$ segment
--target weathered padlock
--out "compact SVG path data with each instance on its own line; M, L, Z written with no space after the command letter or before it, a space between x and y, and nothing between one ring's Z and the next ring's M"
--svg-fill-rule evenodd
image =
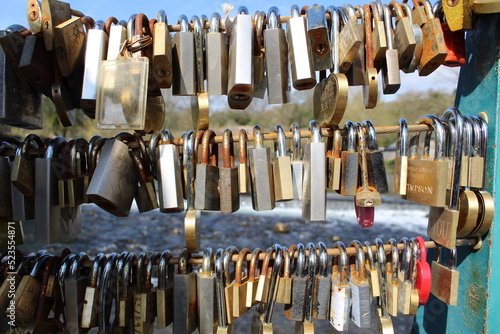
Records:
M329 317L331 325L336 329L340 331L344 331L348 329L349 323L349 313L351 301L349 281L349 261L345 246L341 241L337 241L335 247L339 250L340 254L337 256L332 258L332 272L331 279L332 283L331 294L331 305Z
M396 1L391 1L388 5L389 9L395 11L396 15L396 24L394 32L394 41L395 47L398 51L399 60L399 64L400 68L406 68L410 63L412 59L415 52L416 46L416 41L414 33L412 28L412 24L408 16L404 15L402 6Z
M251 102L253 97L254 85L252 53L253 47L253 23L246 7L240 7L233 23L230 39L228 77L228 103L230 108L235 109L245 109Z
M218 159L218 144L209 142L215 138L215 132L209 129L204 132L201 148L201 156L199 162L196 166L195 195L194 206L195 210L220 210L219 172L219 169L217 165Z
M367 135L367 148L366 155L368 166L368 174L369 182L370 186L375 187L379 193L388 193L388 185L383 153L378 147L378 146L375 128L373 124L370 120L365 120L363 123L363 127Z
M239 133L239 158L238 173L239 193L250 193L250 184L249 167L247 161L247 140L248 140L246 131L242 128Z
M227 35L220 31L220 23L221 17L217 12L211 15L210 23L210 27L209 31L206 35L206 48L207 74L206 72L207 80L207 90L210 95L226 95L228 86L228 51Z
M114 138L107 140L102 149L101 155L90 183L87 191L87 195L90 201L96 204L103 209L117 216L128 216L129 211L137 189L137 185L139 176L136 167L129 154L129 146L121 141L123 140L136 142L136 138L129 134L121 133ZM124 178L128 182L123 182Z
M238 181L238 168L234 166L234 153L232 132L228 129L225 129L223 137L223 143L222 147L223 153L223 166L219 168L219 179L220 201L220 211L223 213L231 213L239 210L240 206L239 188Z
M412 12L408 4L402 3L401 5L404 15L406 15L411 23L411 29L412 29L416 44L413 56L407 66L403 66L401 63L401 70L406 73L413 73L417 69L420 59L422 53L423 45L423 36L421 27L413 22L412 16Z
M170 88L172 84L173 78L172 53L172 43L168 26L167 16L164 10L159 10L157 17L157 21L151 29L153 36L153 54L152 58L153 74L154 77L158 83L160 88Z
M33 158L28 151L32 144L36 144L36 148L43 148L44 144L38 135L34 134L29 134L18 148L17 148L11 175L11 182L20 192L27 196L34 196L35 181L34 180L35 172L33 164L34 164Z
M326 19L326 12L324 6L313 5L312 7L308 8L306 12L307 24L307 32L310 42L313 58L314 69L318 71L321 70L326 70L332 68L332 63L330 41L328 31L328 25Z
M55 0L42 0L42 6L41 4L42 14L42 23L43 39L45 43L45 47L47 51L53 50L54 46L54 28L60 24L70 19L72 14L69 3L64 2Z
M372 28L372 6L365 5L363 6L364 16L365 44L365 81L363 88L364 105L366 109L371 109L376 107L378 96L378 77L377 68L375 67L373 35L374 35Z
M103 271L107 258L103 253L99 253L99 254L95 256L91 271L88 278L89 285L86 287L85 292L83 305L81 319L80 323L82 328L91 328L97 326L97 313L99 292L98 285L98 281L102 279Z
M248 149L248 160L250 168L252 203L254 210L259 211L272 210L275 206L275 199L273 178L270 157L270 147L263 147L263 136L261 127L257 125L253 127L254 143L254 148Z
M102 279L97 283L100 285L99 290L98 317L98 332L106 332L110 326L109 322L110 312L110 307L112 303L112 298L113 294L111 290L113 281L114 281L115 268L117 257L116 253L112 253L108 255L106 264L102 273Z
M265 60L264 31L264 21L266 17L266 13L262 11L255 11L253 19L254 30L253 37L253 46L252 48L253 52L252 56L253 76L253 88L254 86L253 95L254 98L263 99L267 88L267 77L265 65Z
M215 262L215 258L211 248L206 248L203 253L203 260L201 268L198 274L197 280L198 296L199 296L198 301L199 327L200 333L212 334L216 332L219 322L217 308L216 285Z
M311 133L311 141L304 146L304 162L302 212L303 218L313 221L326 219L326 144L322 142L321 127L319 123L315 121L311 121L309 125L309 129Z
M264 30L264 45L266 50L265 57L265 66L267 73L267 92L269 104L284 104L290 102L290 87L288 69L288 48L284 30L281 27L279 8L275 7L271 7L267 16L268 24L267 29Z
M342 170L341 175L340 194L346 196L354 196L358 187L359 156L359 154L356 149L357 143L357 134L354 125L351 121L345 122L344 129L347 131L346 144L345 150L342 150L341 155L341 162Z
M158 208L158 203L154 181L149 162L144 150L131 150L130 155L135 164L135 166L139 175L139 183L135 197L136 204L140 213L150 211ZM139 137L139 141L143 141L141 137Z
M82 262L89 260L88 254L81 252L72 259L68 274L65 275L63 284L61 286L64 295L63 299L65 308L64 309L67 329L68 333L77 334L87 331L81 328L81 319L84 301L85 299L85 292L88 281L88 275L81 272L86 269L82 266Z
M368 23L372 22L371 25L373 26L372 33L372 38L374 65L378 72L380 71L384 65L385 61L385 57L387 48L387 39L386 28L384 22L384 17L383 8L379 6L379 3L371 2L369 7L372 18ZM365 20L365 26L367 24ZM366 10L364 9L364 10L366 14Z
M287 24L288 58L289 56L292 81L293 87L297 90L305 90L313 88L316 84L316 80L312 57L310 40L306 34L306 18L300 15L300 11L297 5L293 5L291 8L291 16Z
M174 276L174 306L173 333L184 333L188 334L193 332L197 326L198 315L197 308L197 295L197 283L196 276L191 269L191 264L189 264L189 253L184 248L179 257L179 267L178 271Z
M285 304L285 316L290 320L299 321L303 321L304 317L304 310L307 287L306 265L305 260L306 262L305 249L302 243L298 243L296 247L297 257L294 268L294 271L292 275L292 285L291 300L290 304Z
M371 304L370 285L366 276L365 259L365 255L363 251L362 244L357 240L353 240L351 243L351 247L355 246L356 252L354 256L354 262L350 260L350 271L349 284L351 291L351 298L352 304L351 315L351 319L359 328L369 328L371 325Z
M392 20L390 11L386 4L383 7L385 29L387 42L387 48L385 58L385 64L382 69L383 89L383 94L394 94L399 90L401 82L400 77L399 52L394 46L394 42L392 24Z
M330 311L331 281L331 275L329 270L327 249L325 243L319 242L316 247L320 253L317 257L317 273L315 274L313 288L312 317L316 319L328 319Z

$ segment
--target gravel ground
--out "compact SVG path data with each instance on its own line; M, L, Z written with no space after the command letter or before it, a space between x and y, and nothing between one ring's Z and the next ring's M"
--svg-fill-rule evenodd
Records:
M329 247L333 247L334 241L341 240L348 245L352 239L372 241L378 237L385 241L389 238L413 237L419 235L425 236L427 221L427 207L401 201L384 198L384 204L376 209L376 219L373 228L362 229L356 222L352 200L329 195L326 222L308 222L301 218L300 203L294 202L278 203L276 209L270 212L254 212L251 208L251 201L249 197L242 197L242 208L235 214L226 214L203 212L201 228L201 248L211 247L215 249L231 245L253 249L259 247L264 250L276 242L286 246L300 242L323 242ZM106 253L127 251L136 253L169 249L177 255L184 243L183 226L183 214L162 214L157 211L140 214L134 208L128 218L116 218L94 205L84 205L82 209L82 233L69 244L55 244L47 246L32 243L34 230L33 224L25 223L26 244L18 248L25 252L47 249L55 254L69 246L73 252L84 251L92 257L101 252ZM282 311L283 305L276 304L273 320L274 333L294 333L294 322L287 320ZM250 333L252 310L235 321L235 333ZM397 333L410 333L413 317L405 316L392 319ZM336 332L327 321L314 320L316 333L332 333ZM361 330L351 322L348 333L376 333L377 324L373 319L372 328ZM275 227L278 222L289 232L276 232ZM155 333L171 333L171 328L165 330L155 329Z

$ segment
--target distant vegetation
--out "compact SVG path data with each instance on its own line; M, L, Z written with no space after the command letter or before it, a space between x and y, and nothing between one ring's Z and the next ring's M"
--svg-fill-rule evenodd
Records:
M313 90L300 92L296 91L291 94L292 103L276 106L268 106L266 96L264 100L255 99L247 110L232 110L227 107L226 97L211 97L211 110L210 127L220 134L225 128L229 128L236 133L242 127L248 129L257 124L261 125L265 132L273 131L275 124L281 124L288 130L289 125L294 122L305 128L313 117ZM399 118L405 117L411 125L419 116L430 113L439 115L447 108L453 106L454 100L454 93L445 93L437 91L417 92L401 94L396 94L396 100L389 102L384 102L384 96L380 94L377 108L370 110L364 109L362 92L358 89L351 89L347 109L342 122L341 127L346 120L361 122L369 118L376 126L391 125L397 125ZM94 121L85 116L81 111L77 111L77 124L72 127L64 128L60 123L51 101L46 97L44 107L44 129L36 131L12 128L10 135L23 137L32 132L48 137L59 135L70 139L82 136L88 138L95 134L99 134L105 137L113 135L120 131L104 131L96 129ZM169 128L176 138L184 131L191 129L192 125L189 97L172 97L169 91L165 96L167 109L163 128ZM395 135L385 135L378 138L379 146L383 147L395 141Z

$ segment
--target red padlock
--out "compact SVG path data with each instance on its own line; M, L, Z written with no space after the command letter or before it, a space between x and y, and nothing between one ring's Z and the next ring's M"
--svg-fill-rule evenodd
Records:
M420 252L417 264L417 274L415 282L415 287L419 292L419 304L424 306L427 302L430 294L432 278L430 265L427 261L427 251L424 240L421 236L415 238L418 243Z
M375 208L373 207L363 207L356 205L356 201L354 199L354 203L356 215L358 223L361 227L365 228L373 226L375 213Z
M454 67L463 66L466 64L465 51L465 32L462 30L455 31L451 31L447 23L441 23L444 38L448 53L443 63L443 65L450 67Z

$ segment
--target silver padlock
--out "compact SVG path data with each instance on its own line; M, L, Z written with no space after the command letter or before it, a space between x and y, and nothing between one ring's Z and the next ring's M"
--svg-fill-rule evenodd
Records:
M80 233L81 229L80 207L68 208L61 209L59 206L58 195L58 178L63 171L63 164L60 156L63 147L66 143L66 139L60 137L56 137L50 141L44 157L35 159L35 168L36 172L35 181L35 209L36 213L35 220L35 242L46 244L68 241Z
M326 12L324 6L313 5L312 7L308 8L306 14L308 35L310 39L310 43L312 50L314 69L318 71L323 70L331 69L333 66L331 54L331 50L328 29L328 25L326 19Z
M87 191L87 195L90 201L96 204L104 210L117 216L128 216L132 202L136 193L139 176L136 167L129 154L129 147L121 140L134 141L136 140L133 136L127 133L120 133L115 138L107 140L102 149L101 155L90 183ZM127 183L122 181L127 179Z
M348 330L351 299L349 281L349 261L345 245L339 240L334 246L340 251L340 255L332 258L332 282L331 299L330 322L335 329L339 331L343 331Z
M228 87L228 46L227 35L220 31L220 15L217 13L213 13L210 22L210 29L206 36L207 83L207 90L210 95L226 95Z
M264 30L265 59L265 63L267 74L267 82L268 104L284 104L290 102L290 89L288 69L288 48L284 30L281 28L279 8L275 7L271 7L267 16L268 22L267 29Z
M114 60L119 56L122 43L127 39L127 22L121 20L118 24L112 25L107 22L105 26L109 36L106 57L107 60Z
M254 88L252 59L253 41L253 24L252 17L248 14L248 10L244 7L240 7L233 23L230 39L229 57L228 94L228 103L231 109L244 109L252 102Z
M396 93L399 89L401 84L400 73L399 59L398 50L394 48L394 44L392 24L392 20L389 8L384 4L383 10L384 16L384 20L387 43L386 58L384 67L382 68L383 90L383 94L392 94Z
M189 22L186 16L180 15L178 22L180 25L180 31L175 34L172 43L173 47L172 54L173 76L172 89L172 94L184 96L196 95L196 82L195 59L194 38L194 34L189 31Z
M178 147L172 143L173 137L168 129L162 131L158 146L158 156L153 159L157 165L158 190L160 207L160 211L165 213L182 212L184 209L183 188L180 157Z
M99 75L101 61L104 60L107 53L108 41L108 36L103 29L104 22L100 21L97 21L93 28L88 31L85 53L85 64L83 80L83 86L81 96L81 103L80 101L81 108L86 110L86 113L95 113L97 93L97 83Z
M197 303L196 301L197 285L196 275L191 271L191 264L189 264L189 253L185 247L179 256L178 272L174 276L174 310L173 333L176 334L187 334L191 333L196 329L198 320Z
M250 169L252 196L252 203L254 210L259 211L272 210L275 206L275 201L273 177L270 159L270 147L263 147L263 138L261 126L257 125L253 127L254 143L254 148L248 149L248 157Z
M198 301L199 325L199 330L201 334L211 334L216 333L219 322L217 308L216 288L215 259L213 252L211 248L207 248L203 253L203 262L197 278L198 297L199 295Z
M304 150L303 181L302 214L303 218L313 221L320 221L326 219L326 144L321 139L321 127L319 123L313 120L309 124L309 129L311 133L311 141L305 145Z
M292 178L294 197L295 200L302 200L303 169L303 156L301 140L300 131L299 125L295 123L291 123L290 129L292 132L292 138L290 141L290 146L292 166Z
M310 40L306 33L306 18L301 16L297 5L293 5L291 8L291 16L287 24L288 56L290 60L290 65L293 87L297 90L305 90L313 88L316 84L316 79L311 52Z

